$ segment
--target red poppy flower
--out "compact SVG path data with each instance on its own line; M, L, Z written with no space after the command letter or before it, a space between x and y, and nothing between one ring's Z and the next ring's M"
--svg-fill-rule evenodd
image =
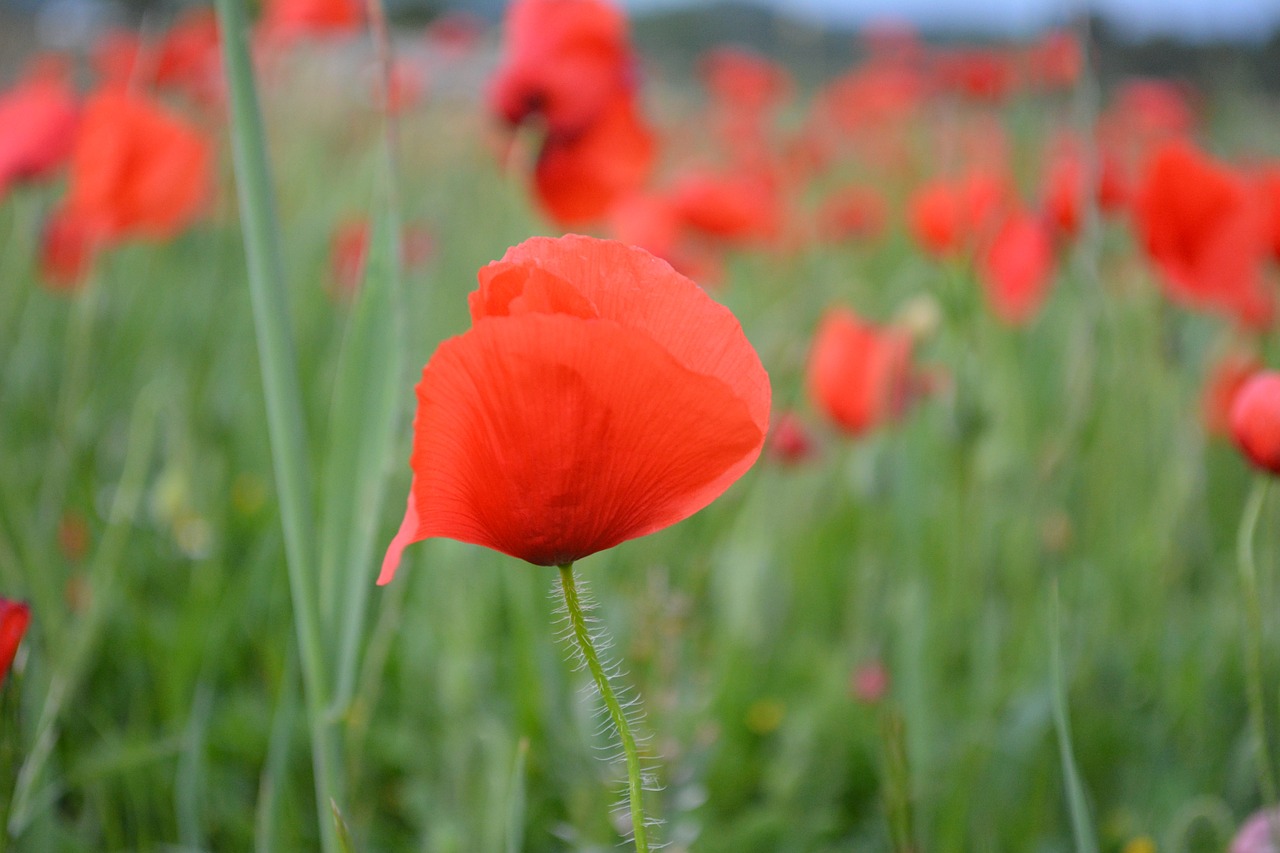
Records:
M439 536L482 545L539 565L564 564L675 523L706 506L747 470L760 453L768 426L770 391L767 375L733 315L664 262L639 249L615 242L572 235L557 239L531 238L479 272L479 289L470 294L472 329L441 344L425 369L419 386L412 461L414 477L405 518L385 557L379 583L389 582L408 543Z
M131 237L167 238L182 230L200 213L210 186L211 146L194 128L144 96L113 88L98 93L86 105L71 162L70 190L63 211L83 225L98 241L111 242Z
M361 26L364 19L364 5L358 0L267 0L263 17L260 24L260 32L267 41L276 45L287 44L301 38L329 38L354 34Z
M549 135L539 155L534 172L534 187L543 210L557 223L568 226L589 223L603 218L618 199L639 189L646 182L654 162L656 146L653 135L635 108L633 97L620 90L598 119L576 135Z
M178 19L165 35L157 47L155 65L155 80L158 85L178 89L200 103L215 104L221 102L223 89L218 21L212 9L198 8L190 11Z
M572 136L581 132L614 103L617 93L630 90L633 60L629 43L626 20L622 12L603 0L517 0L509 6L504 23L503 61L490 84L489 96L493 111L510 125L517 125L534 115L542 117L551 136Z
M700 72L707 88L719 104L731 111L756 116L778 105L791 91L791 76L785 68L764 57L742 48L723 46L709 50L700 60Z
M811 350L808 367L808 384L811 397L820 410L846 433L857 436L897 417L905 410L914 381L911 370L912 338L908 332L898 329L877 327L865 322L848 309L838 308L828 312L820 325Z
M776 183L767 175L745 172L726 174L697 171L691 171L677 181L670 191L671 202L681 223L688 228L706 236L730 242L767 241L779 235L782 225L781 201Z
M942 182L933 182L922 187L914 193L909 202L909 225L914 238L921 248L935 256L949 255L959 250L961 243L961 219L963 214L959 200L950 185Z
M0 97L0 200L4 197L10 184L17 181L42 178L61 166L68 158L72 150L77 119L75 96L62 70L48 70L38 67L28 78Z
M10 600L0 597L0 687L3 685L30 620L30 610L27 604Z
M1248 380L1263 369L1263 365L1256 355L1249 351L1236 349L1228 352L1214 364L1205 383L1201 398L1201 410L1206 432L1213 436L1230 436L1230 413L1236 395Z
M1256 374L1247 380L1235 396L1230 411L1230 425L1232 436L1237 446L1254 465L1273 474L1280 474L1280 373L1265 371Z
M999 175L976 169L958 181L929 183L918 190L909 201L909 217L912 234L923 249L936 256L951 255L977 246L989 238L1002 221L1010 205L1011 193L1007 182Z
M1009 325L1023 325L1035 317L1047 295L1053 272L1053 249L1050 237L1043 223L1035 216L1025 213L1017 213L1005 221L984 253L979 268L979 275L989 304L998 319Z
M1015 82L1015 71L1011 56L994 50L984 49L960 49L938 55L936 72L940 84L944 89L977 101L999 102L1009 95Z
M1145 250L1158 270L1170 298L1190 306L1226 311L1248 326L1264 324L1270 319L1272 299L1261 278L1261 264L1266 251L1263 213L1260 203L1239 177L1196 150L1191 144L1177 139L1161 146L1152 156L1135 197L1133 211Z

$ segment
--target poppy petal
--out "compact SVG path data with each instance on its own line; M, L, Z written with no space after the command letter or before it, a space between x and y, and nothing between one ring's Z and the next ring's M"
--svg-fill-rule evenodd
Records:
M768 377L740 325L729 309L711 299L697 284L674 270L668 263L639 248L617 242L569 234L561 238L532 238L508 250L501 260L490 264L481 272L482 288L486 277L504 269L536 267L570 283L594 306L599 318L616 321L646 334L685 368L693 372L720 380L745 402L752 419L762 434L768 429L771 394Z
M765 433L755 422L746 402L724 381L688 370L647 333L607 320L586 320L555 313L484 319L466 333L443 343L427 366L417 390L419 402L412 461L415 478L405 522L387 554L379 583L389 582L406 541L441 536L479 544L540 565L564 564L677 522L708 505L753 463L761 449Z

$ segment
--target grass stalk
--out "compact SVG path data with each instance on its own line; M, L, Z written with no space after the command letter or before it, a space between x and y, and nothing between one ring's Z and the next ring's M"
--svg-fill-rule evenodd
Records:
M1097 843L1085 791L1075 759L1070 725L1061 647L1061 613L1059 581L1056 575L1051 582L1050 599L1050 653L1052 712L1062 767L1064 785L1076 853L1097 853Z
M216 6L221 26L223 57L229 90L231 138L252 307L265 398L268 430L285 544L288 575L310 732L318 828L325 853L336 853L341 847L330 815L331 803L342 799L339 733L327 714L329 693L318 602L309 574L314 568L311 482L307 465L307 438L285 286L277 215L267 156L265 135L248 47L247 28L242 0L218 0Z

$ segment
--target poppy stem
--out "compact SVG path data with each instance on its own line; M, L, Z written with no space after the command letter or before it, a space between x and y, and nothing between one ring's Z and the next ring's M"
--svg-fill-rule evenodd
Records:
M572 562L558 567L561 586L575 641L598 689L621 740L628 776L628 799L635 846L638 853L649 853L646 822L641 796L643 788L638 749L626 715L615 693L595 648L587 623L573 572Z
M1261 662L1263 631L1261 608L1258 594L1256 562L1253 545L1257 524L1268 490L1269 478L1263 474L1256 479L1243 511L1237 539L1237 553L1245 620L1244 640L1246 691L1251 726L1256 744L1258 780L1264 806L1270 806L1277 801L1277 788L1267 739Z

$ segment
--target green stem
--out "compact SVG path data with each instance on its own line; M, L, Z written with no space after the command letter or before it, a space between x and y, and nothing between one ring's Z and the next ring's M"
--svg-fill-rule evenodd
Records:
M1238 564L1246 623L1244 639L1246 690L1251 725L1257 750L1258 779L1265 806L1273 805L1277 799L1277 791L1266 731L1261 660L1263 633L1261 606L1258 594L1256 562L1253 545L1257 524L1268 489L1270 479L1265 475L1258 475L1246 503L1238 533L1237 546Z
M1051 608L1050 627L1052 708L1054 725L1057 736L1076 853L1097 853L1096 833L1093 828L1083 784L1075 761L1067 707L1065 680L1062 663L1061 642L1061 610L1058 578L1054 577L1051 582Z
M576 642L603 700L622 743L627 771L629 805L635 847L638 853L650 853L646 835L647 831L642 802L642 774L637 746L627 718L601 663L588 629L571 564L559 565L559 574L563 595Z
M309 574L317 567L311 550L314 541L311 487L307 465L307 441L293 339L290 327L276 208L266 151L266 140L248 48L247 31L242 0L217 0L230 102L231 137L248 274L276 486L285 541L287 567L309 723L319 832L325 853L336 853L341 847L330 813L332 801L342 801L338 731L327 712L329 691L318 603Z

